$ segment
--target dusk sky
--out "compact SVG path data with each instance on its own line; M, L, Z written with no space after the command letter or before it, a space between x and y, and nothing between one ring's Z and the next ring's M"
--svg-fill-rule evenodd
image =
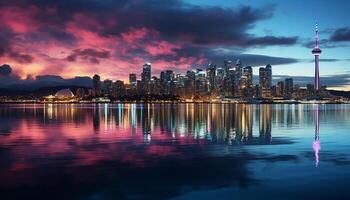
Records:
M148 62L152 63L152 74L158 76L161 70L171 69L178 73L211 63L221 66L225 57L232 60L241 59L244 66L249 65L253 66L255 76L259 67L270 63L273 67L273 75L307 77L312 78L314 71L313 57L311 53L314 43L315 22L319 23L320 45L322 51L320 63L321 83L340 89L350 89L350 58L349 54L350 36L349 12L350 4L347 0L325 1L257 1L192 0L188 1L172 0L161 1L151 0L122 0L118 1L106 0L0 0L0 64L9 64L0 68L0 79L5 77L18 80L33 79L39 75L57 75L67 79L77 76L91 76L96 73L103 78L128 80L128 73L141 73L143 63Z

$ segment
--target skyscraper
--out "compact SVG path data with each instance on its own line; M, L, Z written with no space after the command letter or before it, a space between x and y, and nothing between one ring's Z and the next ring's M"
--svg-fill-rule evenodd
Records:
M248 87L252 87L253 83L253 76L252 67L250 66L246 66L248 67L244 67L243 70L243 77L244 75L247 79Z
M320 89L320 85L319 70L319 56L321 53L322 52L318 45L318 27L316 23L315 38L315 46L313 50L312 51L313 56L314 54L315 60L314 58L315 66L315 74L314 83L315 91L318 91Z
M271 65L268 64L264 69L264 67L260 67L259 70L259 80L261 95L263 98L267 98L271 97L272 74L272 70Z
M136 88L137 81L137 77L136 74L132 73L130 74L129 75L129 81L130 85L134 88Z
M149 63L145 63L143 66L143 71L141 77L141 81L145 83L149 84L149 83L151 80L151 64Z
M99 96L101 93L101 85L100 76L96 74L93 76L93 95L95 96Z
M279 97L283 97L284 95L284 82L283 81L279 81L277 84L277 89L276 87L277 92L276 90L276 95Z
M291 78L287 78L286 77L285 82L284 86L285 84L284 94L285 98L292 98L294 86L293 83L293 79Z
M208 68L207 69L207 76L209 84L209 88L210 92L213 92L216 88L216 83L215 79L216 75L216 66L212 64L209 64Z
M238 80L242 75L242 63L240 59L237 59L235 67L236 71L235 69L237 78Z
M225 72L227 77L229 74L229 70L231 69L232 65L232 61L228 59L225 59L224 62Z
M145 63L143 66L143 71L141 75L141 80L143 91L147 93L150 93L151 76L151 64L149 63Z
M270 88L272 87L272 68L270 64L267 64L265 68L266 70L267 87Z
M165 75L165 81L169 84L172 80L173 82L174 76L174 72L171 70L166 70Z

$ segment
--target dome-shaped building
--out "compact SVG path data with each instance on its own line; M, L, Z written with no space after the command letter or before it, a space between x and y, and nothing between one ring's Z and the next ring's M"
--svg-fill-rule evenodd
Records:
M59 90L55 95L56 98L70 98L74 97L74 96L73 92L69 89L61 89L63 90Z

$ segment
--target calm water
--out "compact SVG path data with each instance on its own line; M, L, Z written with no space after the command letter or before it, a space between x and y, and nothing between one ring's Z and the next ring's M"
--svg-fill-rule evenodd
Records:
M52 105L18 104L14 105L0 105L0 199L236 199L350 199L350 105L264 105L150 104Z

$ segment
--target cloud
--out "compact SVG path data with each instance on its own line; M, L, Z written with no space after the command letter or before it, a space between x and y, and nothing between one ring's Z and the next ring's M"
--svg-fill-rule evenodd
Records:
M68 57L67 55L67 59L69 62L73 62L77 60L77 58L80 58L84 60L88 60L92 63L94 64L98 64L99 62L98 58L100 58L105 59L110 57L110 52L105 50L98 51L98 50L93 49L89 48L91 49L86 49L80 50L82 49L77 49L73 50L72 55L71 53Z
M329 39L321 39L323 40L319 40L319 46L322 48L334 48L345 47L349 45L342 43L333 41ZM315 41L314 41L311 39L307 39L307 41L303 43L302 42L302 47L303 46L310 49L310 52L315 46Z
M264 36L266 37L261 37L253 38L247 41L246 43L249 45L292 45L297 43L298 37L282 37L268 36Z
M332 35L330 36L330 40L333 41L337 42L350 41L350 27L342 27L344 28L340 28L334 31Z
M329 34L330 34L329 38L319 40L319 45L323 48L333 48L344 47L348 46L348 44L345 44L350 41L350 27L342 27L344 28L332 29L327 29L324 31L322 32ZM306 40L308 41L303 42L303 46L308 48L312 48L315 46L315 42L313 40L309 39Z
M294 45L299 41L298 37L283 37L269 33L263 36L250 34L250 32L259 21L270 19L273 15L275 8L274 4L263 7L255 7L243 5L238 7L196 6L180 0L159 1L155 0L143 1L126 1L64 0L58 1L15 0L0 2L0 44L5 44L0 46L0 62L15 63L14 70L23 78L29 75L36 75L48 72L63 76L88 75L99 73L103 76L114 79L127 77L128 71L139 72L144 61L151 61L156 72L172 66L181 70L189 69L192 65L202 65L213 60L221 64L226 57L242 57L252 59L245 62L255 65L265 65L264 61L274 64L293 63L296 59L264 56L260 55L244 55L245 48L265 47L279 45ZM217 54L216 49L223 48L235 53ZM27 67L30 63L32 67Z
M8 64L4 64L0 66L0 76L9 76L11 74L12 70L12 69Z
M19 63L23 64L30 63L33 61L33 57L31 55L27 54L22 54L18 52L12 51L10 52L8 53L10 54L8 54L10 58L11 58Z

